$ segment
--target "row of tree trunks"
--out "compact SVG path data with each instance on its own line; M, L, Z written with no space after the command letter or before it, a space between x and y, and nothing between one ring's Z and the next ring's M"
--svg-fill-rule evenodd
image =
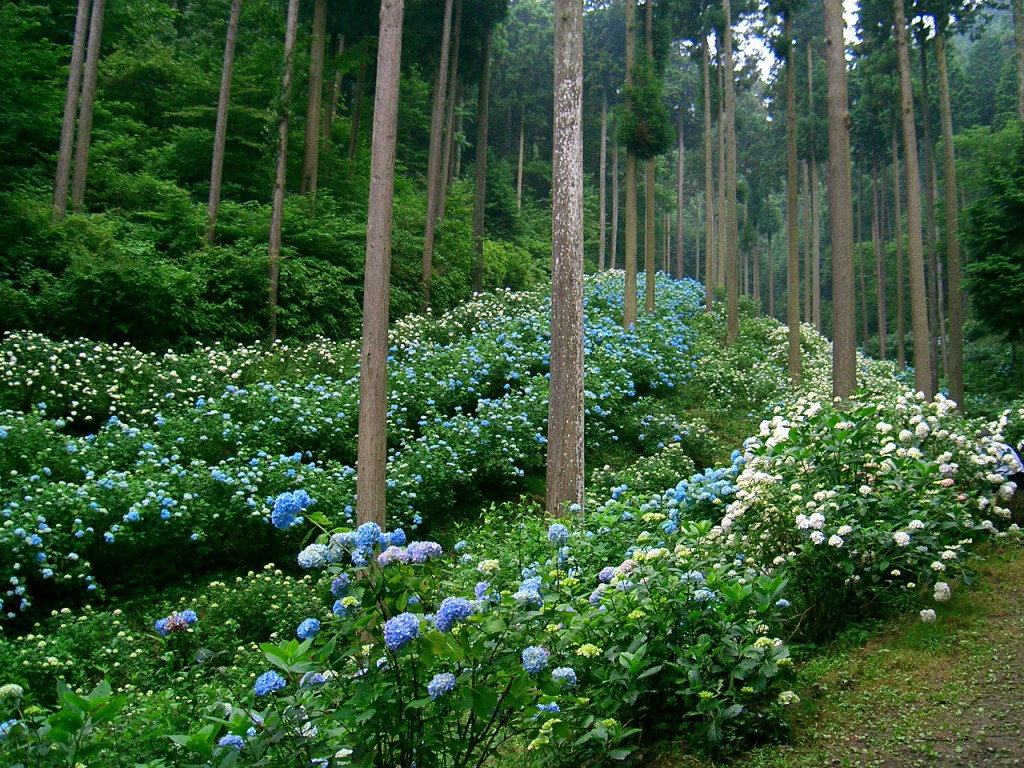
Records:
M788 253L787 262L787 313L788 335L788 371L791 378L797 380L801 375L800 318L800 278L797 185L797 144L795 70L795 52L792 44L793 36L792 11L787 11L784 18L784 36L787 43L785 67L786 72L787 170L787 191L786 224Z
M644 247L645 279L645 308L648 313L653 312L655 305L655 275L656 271L655 254L656 245L655 232L655 159L651 157L645 161L645 243ZM648 65L653 65L654 59L653 30L653 0L645 0L645 48Z
M488 28L484 35L480 81L478 86L476 158L473 227L475 256L472 274L473 291L479 292L483 290L484 237L487 163L489 80L491 40L491 32Z
M310 53L310 62L307 93L307 104L304 143L303 174L300 183L300 194L309 194L315 197L316 191L319 160L321 112L326 45L327 0L315 0Z
M91 139L99 61L101 54L103 29L105 13L105 0L93 0L89 23L89 34L85 57L82 90L80 99L73 171L71 179L71 205L74 210L79 211L83 208L88 172L88 161Z
M735 344L739 335L739 286L738 282L739 236L739 224L737 204L737 151L735 125L735 73L733 64L732 45L731 12L730 0L723 0L724 21L724 64L725 140L726 170L724 187L726 199L724 213L726 224L726 239L727 331L726 344Z
M90 0L79 0L77 10L71 57L63 116L62 129L59 148L53 203L53 218L55 222L62 220L66 214L67 200L74 146L76 120L89 22Z
M637 216L637 155L634 148L627 147L625 177L624 181L626 189L625 232L625 286L623 326L627 331L635 325L637 318L637 234L638 227ZM625 2L625 30L626 34L625 57L626 79L626 109L631 111L636 59L635 7L633 2Z
M713 222L714 185L712 171L712 164L713 151L712 147L709 40L705 35L701 46L704 94L704 134L705 178L705 271L704 275L705 293L705 308L709 313L713 307L713 289L716 270L715 264Z

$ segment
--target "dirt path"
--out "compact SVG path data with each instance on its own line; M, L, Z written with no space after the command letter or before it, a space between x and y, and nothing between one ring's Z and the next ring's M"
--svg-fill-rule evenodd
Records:
M956 589L953 601L937 607L939 621L927 625L910 619L893 625L858 648L822 656L806 665L802 673L804 702L795 724L793 744L753 751L726 765L745 768L805 768L859 766L879 768L911 768L937 766L948 768L1005 768L1024 766L1024 547L1019 540L995 550L980 567L977 585ZM715 764L664 752L654 764L660 768L710 768Z

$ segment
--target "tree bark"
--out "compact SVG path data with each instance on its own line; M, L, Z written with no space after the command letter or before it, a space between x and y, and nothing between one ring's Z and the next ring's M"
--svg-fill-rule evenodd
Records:
M717 66L717 75L720 96L718 114L718 165L717 225L716 260L718 272L716 280L716 287L726 287L726 280L729 258L729 252L727 230L727 216L728 212L727 193L728 184L727 179L726 144L727 128L726 130L724 68L720 51Z
M336 114L343 82L343 73L341 67L336 62L334 76L331 83L326 106L324 112L321 135L321 155L327 156L330 151L333 132L333 122ZM338 61L343 53L345 45L345 35L338 34L336 40L336 44L334 52L334 62Z
M683 194L684 188L684 153L683 112L680 108L679 115L679 124L677 170L677 209L676 232L676 278L680 280L684 278L684 227L683 222L684 200Z
M516 182L516 196L517 210L521 212L522 206L523 174L525 151L525 105L520 108L519 134L518 141L518 156ZM606 140L606 134L603 123L602 134L603 147ZM606 122L607 116L606 111L601 118ZM602 164L604 161L604 150L602 150Z
M655 310L656 248L655 178L655 161L653 157L645 160L645 309L648 314ZM645 0L645 47L648 63L653 64L654 57L653 44L653 0Z
M353 95L353 100L348 151L347 156L350 163L354 163L358 151L364 95L367 65L365 53L359 65L356 83Z
M360 371L359 431L357 461L357 523L374 522L383 528L386 523L387 414L387 370L393 191L402 33L403 0L382 0L381 7L370 172L371 185L369 196Z
M442 28L442 39L432 103L431 128L428 151L427 192L424 246L422 261L421 291L422 295L422 310L426 311L430 305L431 295L432 263L440 195L443 194L443 186L439 180L442 175L444 110L447 93L448 61L451 32L452 0L445 0L444 17Z
M321 125L321 119L326 39L327 0L315 0L310 53L310 62L307 93L307 104L304 143L303 174L300 184L300 194L309 194L315 198L317 187Z
M774 318L775 316L775 302L774 271L773 244L773 236L770 231L768 235L767 261L766 266L768 274L768 316Z
M85 60L85 65L78 120L77 137L74 160L74 168L71 183L71 205L76 210L82 209L87 181L88 160L94 111L99 59L101 55L103 26L105 13L105 0L93 0L90 18L90 27Z
M713 307L713 285L716 271L714 253L714 196L712 132L711 111L709 44L706 34L702 42L702 60L704 91L704 133L705 167L705 308L709 313Z
M914 343L914 359L915 389L930 399L933 395L930 353L928 343L930 337L927 302L922 234L921 197L914 115L913 94L911 81L906 22L903 0L893 0L894 23L901 98L901 121L905 154L906 200L908 227L908 255L911 291L911 314Z
M625 287L623 326L627 331L635 325L637 317L637 182L637 156L634 149L627 147L625 178L626 193L625 230ZM634 85L634 80L636 53L635 7L634 0L625 0L626 49L625 54L626 78L626 111L632 110L632 98L631 91Z
M456 0L450 59L450 68L448 78L448 90L444 147L442 162L442 174L438 181L440 188L438 192L438 222L444 222L448 192L454 173L453 154L455 134L461 132L461 113L459 117L458 129L455 121L457 102L460 86L458 79L458 71L463 5L463 0Z
M954 138L951 113L950 92L945 46L944 30L938 26L935 41L943 154L943 177L946 232L946 249L949 328L947 375L950 395L960 408L964 408L965 392L963 361L963 307L961 259L958 238L957 179L954 149Z
M726 162L725 190L726 204L726 248L727 260L726 277L728 301L727 314L727 344L731 345L739 339L739 289L738 276L739 245L738 241L739 227L737 192L737 151L735 127L735 72L733 62L732 46L731 9L730 0L723 0L723 8L725 17L723 46L724 50L725 120Z
M787 46L786 59L787 171L787 283L788 361L789 376L794 380L799 379L801 375L799 226L798 221L798 191L795 69L792 12L787 12L784 19L784 34Z
M921 72L921 122L923 131L924 163L924 207L925 232L924 241L925 247L928 318L930 333L928 340L931 380L931 393L938 392L938 334L939 330L938 299L938 269L935 242L934 208L935 188L934 145L931 133L931 122L926 42L927 33L922 28L918 35L919 41Z
M853 285L853 244L850 166L850 122L846 67L842 0L824 0L824 11L829 123L829 160L827 172L829 219L833 266L832 288L833 310L833 397L845 400L856 391L856 351Z
M894 189L894 222L893 227L896 246L896 263L897 271L896 286L897 308L897 367L901 372L906 370L906 361L905 338L906 334L904 293L905 287L901 200L901 190L899 164L897 129L894 120L892 128L893 183Z
M811 246L811 222L812 212L809 170L809 164L807 160L802 160L801 165L803 200L803 219L804 223L803 242L803 322L810 324L813 320L813 280Z
M229 21L225 46L215 131L208 208L208 220L206 236L207 243L212 246L215 242L217 221L221 199L221 193L223 166L225 152L227 123L229 112L234 57L242 0L233 0Z
M760 237L759 233L755 235L754 248L752 259L753 263L753 296L756 306L758 315L761 315L763 311L762 306L761 287L760 264Z
M607 154L607 91L602 87L601 122L600 153L599 166L599 204L600 208L599 221L599 271L603 272L606 268L606 239L607 235L606 218L607 201L606 196Z
M555 0L555 77L552 182L552 278L550 386L548 426L547 512L560 517L572 505L578 505L578 515L582 518L584 499L584 363L582 121L583 8L579 0Z
M617 119L613 114L612 134L614 138L612 149L612 204L611 237L609 259L609 269L615 269L617 260L617 252L619 221L619 144L617 134Z
M866 267L863 249L863 217L862 213L863 199L863 170L857 167L856 237L856 265L858 272L860 305L861 311L862 342L866 350L869 337L869 325L867 305Z
M90 0L78 0L76 19L66 92L54 190L52 220L56 223L65 218L75 135L76 116L85 54L87 32L89 25Z
M478 90L476 156L474 207L473 223L475 256L472 278L473 291L480 292L483 288L484 256L484 234L487 167L489 79L491 40L491 30L487 30L484 34L480 80Z
M876 306L879 343L879 360L887 360L887 343L886 274L881 234L879 190L880 184L877 156L873 159L872 178L873 206L872 219L872 237L875 260L876 295Z
M299 0L289 0L284 51L284 65L279 107L278 146L275 181L273 193L268 252L268 300L270 319L269 339L273 342L277 337L278 290L280 269L281 247L285 193L290 104L299 8Z
M811 235L812 251L811 255L812 275L812 321L817 331L822 333L821 296L821 265L820 242L820 189L818 167L816 159L812 154L810 166L811 180L811 208L812 230Z

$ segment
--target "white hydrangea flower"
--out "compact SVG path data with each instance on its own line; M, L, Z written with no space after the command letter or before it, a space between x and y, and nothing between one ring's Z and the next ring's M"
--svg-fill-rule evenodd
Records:
M925 609L920 611L920 617L922 622L928 623L935 622L937 618L936 612L932 609Z
M934 592L933 596L936 602L948 602L951 598L951 590L947 582L937 582L934 586Z
M840 536L835 534L828 539L828 545L837 548L842 548L844 543L844 539Z
M821 545L825 541L825 537L823 533L818 530L814 530L811 534L810 539L814 545Z
M903 531L896 531L892 537L895 544L900 547L907 547L910 543L910 535Z

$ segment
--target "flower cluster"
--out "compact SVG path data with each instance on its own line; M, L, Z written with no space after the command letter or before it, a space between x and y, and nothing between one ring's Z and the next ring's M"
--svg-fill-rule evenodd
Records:
M198 622L198 617L195 611L191 610L184 610L184 611L172 613L170 616L156 620L154 624L155 631L163 638L173 633L184 632L194 625Z

